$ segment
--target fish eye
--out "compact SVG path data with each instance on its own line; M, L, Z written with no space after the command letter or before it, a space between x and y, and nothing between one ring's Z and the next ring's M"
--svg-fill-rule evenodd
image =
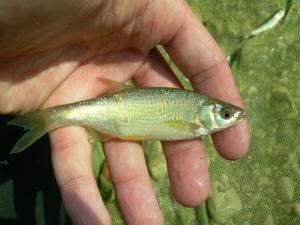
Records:
M226 108L222 108L221 112L221 116L222 118L228 120L226 119L230 119L233 115L233 113L231 109Z

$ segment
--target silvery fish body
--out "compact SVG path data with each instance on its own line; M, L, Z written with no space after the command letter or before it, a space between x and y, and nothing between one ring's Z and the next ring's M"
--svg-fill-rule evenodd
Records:
M173 88L130 88L111 95L53 107L44 110L31 113L25 115L11 120L9 124L22 126L29 130L17 143L11 153L22 151L47 132L65 126L76 125L94 129L98 131L102 140L107 140L113 138L117 138L125 140L180 140L193 138L210 133L222 130L239 122L245 118L244 110L238 107L221 101L215 100L207 96L196 92Z

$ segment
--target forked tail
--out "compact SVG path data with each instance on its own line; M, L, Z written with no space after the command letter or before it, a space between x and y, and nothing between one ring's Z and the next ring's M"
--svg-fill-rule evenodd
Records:
M10 153L11 154L18 153L26 149L45 134L48 132L46 125L46 122L47 112L43 111L39 111L35 112L29 113L13 119L7 122L8 125L12 125L19 126L24 128L24 130L28 130L18 141L13 148Z

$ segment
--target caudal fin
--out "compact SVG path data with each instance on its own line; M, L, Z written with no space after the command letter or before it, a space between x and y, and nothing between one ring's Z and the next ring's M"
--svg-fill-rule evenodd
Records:
M28 130L18 141L13 148L10 153L11 154L18 153L26 149L45 134L47 133L47 130L45 120L46 116L46 112L42 111L36 111L38 112L29 113L19 117L13 119L7 122L8 125L12 125L19 126L24 128L24 130Z

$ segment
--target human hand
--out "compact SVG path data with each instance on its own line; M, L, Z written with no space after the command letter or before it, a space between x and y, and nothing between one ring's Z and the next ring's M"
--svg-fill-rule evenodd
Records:
M105 86L96 77L103 77L122 82L132 78L137 86L180 86L171 71L154 48L158 43L162 44L178 66L190 80L195 90L240 106L242 103L235 85L227 62L214 41L183 0L139 0L107 1L103 0L89 1L39 1L25 2L12 0L0 2L2 12L0 22L2 29L0 48L0 90L0 112L18 114L47 107L99 96L105 92ZM75 224L110 224L110 219L94 180L91 167L91 147L85 130L80 127L64 127L50 133L53 165L57 181L68 212ZM164 224L148 174L141 146L137 142L115 141L104 142L106 158L120 207L128 224ZM195 206L206 199L209 189L209 178L207 165L204 159L204 148L200 140L163 142L169 174L171 188L177 201L186 206ZM222 132L213 135L213 141L219 153L229 159L237 159L247 152L249 141L248 127L244 122Z

